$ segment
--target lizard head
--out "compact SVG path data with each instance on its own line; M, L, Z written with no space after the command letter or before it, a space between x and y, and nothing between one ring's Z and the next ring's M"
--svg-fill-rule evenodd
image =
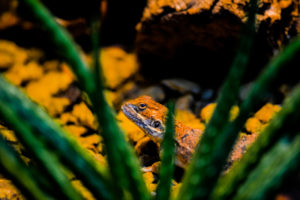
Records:
M122 110L125 115L132 121L137 125L147 134L151 136L156 140L160 140L162 139L165 127L165 117L167 113L167 108L164 106L154 101L151 97L147 96L142 96L135 99L125 102L122 106Z

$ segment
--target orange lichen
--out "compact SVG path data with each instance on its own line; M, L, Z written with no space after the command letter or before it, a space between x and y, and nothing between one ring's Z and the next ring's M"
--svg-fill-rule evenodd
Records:
M216 103L213 103L209 104L206 106L201 110L200 115L201 119L206 123L208 123L211 118L213 113L216 106Z
M31 80L36 79L42 76L43 72L43 71L42 67L37 64L37 63L32 61L32 62L29 63L25 65L13 65L15 66L11 68L5 73L5 77L9 80L14 84L16 85L20 85L22 82Z
M67 89L69 85L73 82L73 78L66 74L59 72L50 72L42 76L38 81L34 81L30 82L26 88L26 92L27 92L29 96L38 102L41 103L41 101L45 101L46 100L50 97L59 92Z
M73 81L73 78L68 75L65 74L60 72L49 72L40 78L39 80L30 82L25 89L30 98L43 106L47 109L50 114L54 115L62 112L64 108L70 104L70 100L64 97L52 97L56 94L61 91L66 90Z
M79 138L82 134L84 134L87 130L85 127L76 125L68 125L63 127L65 128L65 129L74 136Z
M83 185L80 180L74 180L71 182L74 187L79 191L80 191L80 192L84 198L84 199L89 200L95 200L95 198L93 196L90 192L90 191L86 189Z
M99 162L101 166L105 167L106 169L108 166L106 159L102 154L98 153L96 153L92 150L88 149L88 151L93 157L93 158Z
M78 124L78 122L76 116L75 116L71 113L67 112L69 113L64 113L60 116L59 121L61 124L65 124L69 123L74 124Z
M3 136L5 140L12 142L17 142L17 138L15 136L14 132L1 125L0 126L0 135L1 135Z
M258 135L259 134L255 133L248 135L244 133L241 133L235 145L231 154L230 160L233 161L240 160L245 152L249 147L256 139Z
M73 107L72 114L75 118L76 117L79 124L87 126L94 129L97 129L97 123L95 118L93 114L86 104L87 103L81 102Z
M200 118L199 120L194 114L189 111L185 110L177 110L176 113L176 117L175 115L176 120L181 121L183 124L192 128L199 129L204 132L205 126L202 122L201 124Z
M281 107L278 105L274 105L270 103L268 103L262 107L259 111L255 113L254 117L255 117L264 123L268 122L272 118L273 118L274 115L279 111L280 111Z
M124 50L118 47L110 47L106 48L103 48L101 54L101 59L106 86L110 88L114 88L118 87L121 83L132 75L136 72L137 72L138 68L137 60L135 54L125 52Z
M260 132L262 128L262 124L259 119L255 118L256 117L253 117L249 118L246 122L245 127L248 132L252 133L256 133Z
M95 134L92 135L84 137L81 137L79 140L80 143L82 147L86 148L87 149L95 150L96 152L96 145L99 143L100 139L99 135Z
M7 53L8 52L1 52L1 48L0 51L0 69L4 69L10 67L12 65L13 65L14 60L13 59L12 55Z
M178 196L179 190L181 186L181 183L178 183L174 181L171 183L173 183L171 189L171 195L172 199L176 198Z
M152 183L154 182L154 178L153 173L149 172L147 172L143 174L144 179L146 184L146 188L147 187L149 191L154 192L157 186L157 184Z
M293 199L288 196L283 194L280 194L276 196L275 199L276 200L291 200Z
M238 116L239 112L239 107L235 105L235 106L232 107L230 111L230 116L229 120L232 121Z
M0 177L0 199L6 200L22 200L24 199L21 195L19 191L12 185L11 181L5 179L1 179Z
M200 116L202 120L206 123L208 123L211 118L214 111L216 107L216 103L213 103L209 104L203 108L200 112ZM238 116L239 112L239 107L237 106L233 106L230 111L230 115L229 120L231 121L233 120Z
M23 64L28 58L27 51L26 53L25 49L19 47L15 44L13 42L2 40L0 40L0 56L1 54L5 57L11 61L8 62L13 62L13 64ZM1 67L2 60L0 60L0 65ZM14 60L11 60L12 58ZM8 61L7 59L6 62ZM8 58L9 57L11 58Z

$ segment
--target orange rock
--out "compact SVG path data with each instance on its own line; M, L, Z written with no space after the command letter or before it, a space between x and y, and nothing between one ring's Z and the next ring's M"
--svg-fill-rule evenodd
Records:
M234 147L229 160L232 162L235 161L240 160L245 152L246 152L250 145L253 144L258 136L257 132L250 135L244 134L246 133L241 133Z

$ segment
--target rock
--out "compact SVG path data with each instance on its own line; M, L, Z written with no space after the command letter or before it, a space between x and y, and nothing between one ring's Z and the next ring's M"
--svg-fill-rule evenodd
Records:
M134 98L144 95L151 96L155 101L162 102L165 98L166 95L165 94L162 88L158 86L149 86L151 87L147 87L142 89L137 92L135 97Z
M195 80L201 84L214 85L218 86L223 80L232 62L240 36L241 28L246 20L246 12L249 1L245 0L188 0L184 1L178 0L149 0L147 6L144 11L143 16L137 27L136 49L139 61L141 64L141 73L147 77L160 79L162 78L177 77ZM296 34L296 20L299 13L299 0L276 1L260 0L257 18L257 36L255 41L253 54L251 58L254 58L248 76L254 76L265 64L273 54L274 50L278 49L292 37Z
M191 93L198 94L200 91L201 90L199 86L195 83L191 81L183 79L166 79L161 82L162 84L163 85L167 87L172 90L174 90L182 94Z
M186 95L182 97L180 97L176 102L176 106L175 104L176 110L178 109L182 110L186 110L193 111L191 110L191 106L194 102L194 99L192 95L188 94L190 95Z

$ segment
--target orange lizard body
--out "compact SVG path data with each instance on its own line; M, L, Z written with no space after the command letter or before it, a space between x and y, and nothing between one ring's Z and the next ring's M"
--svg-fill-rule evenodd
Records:
M138 126L157 143L160 143L163 137L164 132L165 128L165 119L167 112L167 108L161 104L154 101L151 97L147 96L142 96L132 100L128 101L122 105L122 110L125 115ZM202 131L198 129L194 129L190 127L186 126L180 122L175 120L175 130L176 152L176 158L175 160L177 165L183 168L187 165L191 158L194 152L194 150L202 134Z

